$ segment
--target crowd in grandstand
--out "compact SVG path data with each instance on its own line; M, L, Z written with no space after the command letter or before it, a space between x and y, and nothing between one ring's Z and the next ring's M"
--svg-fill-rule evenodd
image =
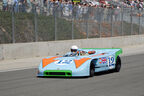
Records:
M16 10L18 6L22 7L24 10L26 6L32 7L32 4L34 4L38 6L47 6L49 4L50 6L50 4L54 6L54 5L67 6L71 8L72 8L73 5L82 6L90 6L95 7L110 8L120 8L121 6L126 7L132 7L140 9L144 9L144 0L80 0L82 1L77 3L71 2L74 0L3 0L3 10L7 10L8 8L8 6L14 5L16 8Z
M67 16L71 16L73 14L76 16L74 17L79 17L84 16L82 17L87 17L87 14L92 13L93 10L93 14L97 15L97 14L99 15L103 13L110 14L114 14L117 19L117 17L121 8L130 8L142 10L144 9L144 0L79 0L82 2L72 2L75 0L3 0L2 5L3 3L3 8L2 6L3 11L11 10L12 9L16 12L34 12L41 13L39 12L46 13L48 15L52 15L56 13L59 15ZM107 9L114 9L113 11L109 10ZM95 17L98 19L100 18Z
M111 20L112 16L111 18L112 15L115 21L119 20L120 16L120 12L122 7L125 8L132 8L142 10L144 9L144 0L107 0L81 0L82 2L75 3L70 0L58 0L60 1L54 0L56 1L52 0L3 0L3 10L6 11L10 9L11 8L13 8L15 12L37 12L38 14L42 12L43 14L44 12L47 16L49 15L53 15L57 14L57 16L67 17L71 17L72 15L76 18L82 18L87 19L89 14L94 20L101 21L101 19L104 19L108 21ZM114 10L111 10L112 9Z

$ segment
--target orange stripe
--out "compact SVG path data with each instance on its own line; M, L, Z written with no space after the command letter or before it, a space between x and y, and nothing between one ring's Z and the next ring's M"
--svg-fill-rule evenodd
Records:
M74 60L75 62L76 68L80 67L83 63L90 59L91 58L83 58L79 60Z
M92 57L103 55L106 53L101 53L103 54L99 54L91 56Z
M49 64L58 60L54 60L54 59L59 57L52 57L50 58L46 59L48 58L44 58L42 62L43 64L42 68L43 66L43 68Z

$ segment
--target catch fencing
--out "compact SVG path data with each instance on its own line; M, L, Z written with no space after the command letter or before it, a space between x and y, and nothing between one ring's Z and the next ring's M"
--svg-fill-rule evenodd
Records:
M47 4L42 7L33 4L32 6L25 5L25 6L19 5L21 6L10 6L5 10L1 10L0 13L0 44L7 43L12 43L31 42L46 41L63 40L80 39L91 38L112 37L118 36L135 35L144 34L144 10L137 9L131 8L100 8L85 6L71 6L73 5L69 6L67 4L63 5L55 4L57 5L51 4Z

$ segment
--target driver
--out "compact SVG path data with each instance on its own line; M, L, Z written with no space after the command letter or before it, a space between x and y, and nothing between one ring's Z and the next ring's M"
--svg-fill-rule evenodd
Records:
M71 52L74 53L78 51L78 47L75 45L74 44L71 48Z
M71 53L72 57L74 55L78 56L79 51L78 53L78 47L75 45L74 44L71 48L71 51L72 55Z

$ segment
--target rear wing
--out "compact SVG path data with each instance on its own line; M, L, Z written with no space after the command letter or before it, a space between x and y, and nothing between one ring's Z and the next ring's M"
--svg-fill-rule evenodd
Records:
M115 55L116 57L123 53L122 48L83 48L81 49L92 50L104 50L111 51L111 50L115 51Z

